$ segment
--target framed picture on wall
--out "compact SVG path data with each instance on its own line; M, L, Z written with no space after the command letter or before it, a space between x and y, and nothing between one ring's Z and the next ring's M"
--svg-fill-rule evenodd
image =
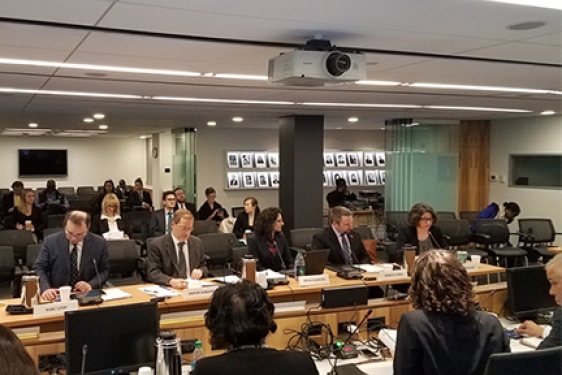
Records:
M324 152L323 156L324 160L324 167L330 167L330 168L335 166L334 159L334 154L331 152Z
M266 168L267 166L266 153L264 152L255 152L254 155L255 167L258 168Z
M350 186L356 186L360 185L360 183L359 176L357 171L348 171L348 182Z
M385 166L385 153L383 152L377 152L375 153L376 159L376 165L380 167Z
M270 175L271 187L279 187L279 172L270 172Z
M240 188L240 177L238 172L228 172L227 175L227 185L229 189L236 189Z
M377 176L378 174L376 170L368 170L366 171L365 172L365 179L366 185L371 186L377 185L377 180L378 180Z
M364 160L363 158L364 163L364 167L374 167L375 165L374 153L372 152L364 152Z
M335 159L336 167L346 167L347 165L346 156L347 156L345 152L336 152L335 155Z
M349 183L347 179L347 172L345 171L335 170L337 171L332 171L332 177L334 185L335 185L337 180L340 179L344 179L346 182L347 185Z
M270 186L269 179L269 173L265 172L258 172L256 173L257 179L257 183L258 187L262 188L266 188Z
M253 172L244 172L243 174L242 172L243 184L244 188L254 188L255 186L255 173Z
M269 168L278 168L279 164L278 153L276 152L268 152L267 155L268 160L268 164Z
M331 172L329 171L324 171L323 174L323 186L333 186L333 182L331 178Z
M239 168L239 153L237 152L227 152L227 164L228 168Z
M253 156L251 152L241 152L240 155L240 164L242 168L252 168L253 166L253 160L252 156Z
M385 185L385 172L386 171L382 170L380 172L379 170L380 183L381 185Z
M359 162L357 152L348 152L347 154L348 166L351 167L357 167L359 166Z

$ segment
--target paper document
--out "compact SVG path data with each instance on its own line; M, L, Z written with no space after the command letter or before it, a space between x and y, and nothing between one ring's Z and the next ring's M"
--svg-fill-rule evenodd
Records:
M542 338L534 337L527 337L520 339L520 343L529 347L536 349L543 340Z
M104 293L101 298L105 301L107 301L119 299L123 299L132 297L132 295L118 288L113 288L109 289L104 289Z
M168 297L179 296L182 294L181 293L173 289L157 285L154 286L137 288L141 291L147 294L152 295L156 297Z
M361 269L366 272L374 273L378 273L383 271L383 267L378 265L368 264L355 264L354 266Z
M267 269L266 271L265 269L266 274L266 278L269 280L284 280L288 277L286 275L272 270L271 269Z
M240 282L241 280L238 276L232 275L227 275L227 276L211 278L210 280L214 280L214 281L226 284L232 284Z

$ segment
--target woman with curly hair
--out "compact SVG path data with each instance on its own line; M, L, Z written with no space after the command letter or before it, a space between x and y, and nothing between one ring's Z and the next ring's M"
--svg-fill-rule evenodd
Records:
M509 352L509 342L497 317L486 312L476 311L470 279L465 269L455 255L448 251L434 250L423 253L416 261L409 292L415 310L402 315L399 324L393 365L395 375L430 375L478 375L484 372L489 356L494 353Z
M17 336L8 328L0 324L0 364L2 368L1 374L20 375L39 375L39 372L31 357Z
M254 233L247 236L248 252L258 260L260 269L270 269L275 271L279 271L283 269L291 269L293 266L293 260L289 249L288 242L281 230L284 224L281 210L275 207L271 207L261 211L256 220L254 228Z
M236 375L257 374L280 375L319 375L316 367L310 355L306 352L286 351L281 351L269 348L265 344L265 339L269 332L275 333L277 327L273 319L274 305L269 299L266 292L257 284L245 280L239 283L226 285L217 289L214 293L205 317L205 324L211 335L210 341L214 348L229 350L225 353L217 356L204 358L198 361L191 375L220 375L225 374Z

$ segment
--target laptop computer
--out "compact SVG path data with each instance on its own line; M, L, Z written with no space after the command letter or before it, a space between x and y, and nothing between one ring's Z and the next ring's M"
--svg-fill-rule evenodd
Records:
M310 250L303 254L305 261L305 275L317 275L323 273L327 263L330 251L329 249L324 249L322 250ZM282 273L291 277L294 277L294 270L283 270Z

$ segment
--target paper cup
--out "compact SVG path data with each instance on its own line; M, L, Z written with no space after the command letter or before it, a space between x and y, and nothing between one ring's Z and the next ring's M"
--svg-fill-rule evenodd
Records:
M137 374L140 375L152 375L153 373L152 369L149 367L140 367Z
M479 255L472 255L471 257L471 261L472 263L477 265L478 268L481 261L481 256Z
M68 302L70 301L71 287L69 286L63 286L59 288L60 298L61 302Z

